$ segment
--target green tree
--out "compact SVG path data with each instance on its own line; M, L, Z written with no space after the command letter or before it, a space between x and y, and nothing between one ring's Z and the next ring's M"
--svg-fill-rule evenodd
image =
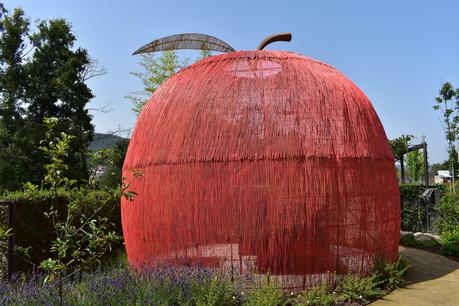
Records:
M24 17L24 12L20 9L16 9L10 14L0 2L0 189L13 188L18 186L17 182L24 178L27 171L28 166L32 161L28 153L24 149L24 144L28 143L28 133L23 129L24 123L24 114L23 95L24 87L27 82L26 75L23 68L23 59L26 46L26 37L29 31L29 23L28 19Z
M93 96L86 83L89 78L101 74L85 49L74 47L76 39L69 24L64 18L38 22L36 31L31 32L28 19L24 17L24 13L20 8L8 13L0 2L0 156L0 189L18 189L24 181L38 182L44 173L41 166L46 163L38 148L46 132L42 124L44 117L55 117L60 120L55 129L60 132L64 131L76 137L69 150L67 161L73 165L67 172L70 177L79 179L88 177L86 151L89 143L92 139L94 128L86 106Z
M392 140L390 140L391 149L394 156L394 159L399 161L400 162L401 174L401 182L404 183L405 181L405 166L404 168L405 154L407 153L408 147L410 143L413 138L413 135L401 135L401 136Z
M122 182L122 169L127 150L129 143L129 139L122 139L116 143L113 149L111 154L110 163L107 168L107 170L101 179L101 185L113 188L119 187Z
M189 59L186 58L181 60L178 56L176 51L164 51L158 58L152 53L141 54L141 59L139 63L143 71L138 72L131 72L130 74L138 78L142 81L143 87L142 91L131 92L125 97L132 102L134 106L133 109L138 116L146 102L161 84L174 74L188 65ZM196 61L212 56L212 52L206 48L202 48Z
M60 304L63 304L63 281L77 272L87 271L100 264L100 259L117 243L123 239L115 233L113 223L101 214L106 209L116 209L116 207L108 207L109 201L100 200L94 205L89 205L85 200L89 192L98 186L93 179L79 184L74 180L68 178L64 174L69 167L66 161L70 151L71 143L77 138L62 132L55 137L58 118L44 118L46 130L43 145L39 148L48 162L45 166L46 172L40 188L50 190L52 194L49 212L45 212L45 216L50 219L56 239L51 244L50 251L55 256L42 261L39 267L47 272L46 282L56 283L58 287ZM128 190L130 184L123 182L117 190L110 189L114 198L125 197L131 201L136 194ZM76 199L70 202L63 208L58 206L58 197L59 191L70 191L77 195ZM103 151L94 153L90 158L96 166L103 163L107 156ZM35 192L39 188L29 182L25 186L29 192ZM138 177L142 175L141 171L136 170L133 177Z
M407 169L410 177L412 181L417 182L421 179L422 179L425 172L424 162L424 158L422 153L418 150L410 152L409 152L406 157L406 164L408 169Z
M454 164L454 151L457 155L457 153L454 147L454 142L458 139L459 133L459 89L455 89L451 83L445 82L439 92L439 94L436 98L433 108L442 112L444 125L445 129L445 137L448 143L448 147L449 159L450 167L449 168L452 174L453 178L452 190L455 192L455 174L457 169Z
M164 51L161 56L157 57L153 53L142 54L139 64L143 70L139 72L131 72L130 74L140 79L143 84L143 90L130 93L125 97L133 103L133 110L139 115L148 98L154 93L161 84L179 70L187 66L188 59L180 60L176 52L177 51Z
M26 127L33 132L32 136L36 145L42 139L44 134L41 123L45 117L55 117L59 119L59 123L56 129L75 136L75 140L73 141L69 150L68 162L72 164L69 174L70 177L79 179L87 178L86 150L92 138L94 130L89 112L85 108L88 102L93 98L93 94L85 83L87 69L92 63L86 50L81 48L73 49L76 38L71 31L69 23L63 19L56 19L48 22L44 21L38 24L38 31L31 36L31 41L35 47L31 60L25 64L25 69L29 77L25 92L25 99L28 106Z

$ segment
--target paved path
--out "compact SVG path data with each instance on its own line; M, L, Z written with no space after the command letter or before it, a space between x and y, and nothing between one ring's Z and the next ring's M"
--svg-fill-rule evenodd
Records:
M445 305L459 306L459 262L454 261L439 255L429 252L411 248L400 247L400 253L403 257L411 266L407 276L407 286L402 289L398 289L381 299L371 304L375 306L393 305L410 306L415 306L432 305L436 306Z

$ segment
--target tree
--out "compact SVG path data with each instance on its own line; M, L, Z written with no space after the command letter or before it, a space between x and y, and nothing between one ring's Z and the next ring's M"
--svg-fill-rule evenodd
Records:
M73 165L68 171L69 177L80 179L88 177L86 150L93 136L94 129L86 105L94 96L85 83L90 78L104 73L90 57L85 49L74 47L76 39L69 24L64 18L38 22L36 31L31 32L28 19L24 17L24 12L17 8L11 14L0 5L1 12L0 27L0 174L0 189L17 189L25 181L38 182L44 173L41 166L46 162L37 148L46 133L41 121L46 117L55 117L60 119L55 131L63 131L76 137L69 150L67 161Z
M28 142L27 133L23 128L25 108L22 102L24 87L27 82L26 75L23 68L23 59L25 52L26 44L26 37L29 30L29 22L24 16L24 12L20 9L16 9L10 14L0 2L0 189L13 188L18 186L17 182L26 176L28 166L31 162L30 156L24 149L24 144Z
M439 95L436 97L434 106L432 107L436 110L442 111L445 131L445 137L448 143L448 149L450 168L449 166L453 178L452 189L455 194L455 175L457 168L455 168L454 157L453 155L456 151L454 147L454 142L458 139L459 133L459 89L455 89L451 83L445 82L439 92Z
M122 182L122 169L127 150L129 143L129 139L122 139L116 143L111 154L110 163L108 166L107 170L101 178L101 184L108 187L113 188L119 187Z
M417 182L422 178L425 172L424 162L424 158L422 153L418 150L410 152L407 155L406 162L408 170L409 175L412 181Z
M401 136L392 140L390 140L391 149L394 156L394 159L399 161L400 162L401 172L401 182L404 184L405 180L404 157L407 152L409 144L413 138L413 135L401 135Z
M114 225L105 217L101 214L104 209L115 209L115 207L109 207L108 201L101 200L94 206L84 202L88 192L96 187L95 181L91 180L82 183L79 187L75 187L77 182L68 178L64 174L69 167L66 161L70 151L71 143L77 138L62 132L55 137L58 118L45 118L45 138L42 142L43 146L39 148L48 162L45 166L46 172L41 185L42 189L48 189L52 195L49 211L45 212L45 216L49 219L55 235L55 239L51 245L50 250L54 257L42 261L39 267L48 273L44 282L56 282L59 292L60 305L63 305L63 281L70 276L78 272L89 270L100 263L101 258L111 249L113 245L123 239L114 232ZM127 190L129 184L123 182L118 190L109 189L114 198L125 197L131 201L136 193ZM70 191L80 196L66 204L64 209L58 205L58 191ZM92 162L99 163L103 162L106 157L104 153L96 152L92 157ZM39 188L30 182L26 185L29 192L35 192ZM135 172L134 177L142 176L140 172Z
M144 87L141 91L131 92L125 97L132 102L134 106L133 109L138 116L148 99L152 95L161 84L174 74L188 65L189 60L187 58L180 60L176 52L177 51L165 51L158 58L152 53L141 54L141 59L139 63L143 71L139 72L131 72L130 74L138 78L142 81ZM212 52L204 48L200 50L200 54L196 61L212 56Z
M139 64L142 67L143 71L139 72L131 72L130 74L140 79L143 84L143 90L129 93L126 97L128 99L134 104L133 110L139 115L148 98L152 95L161 84L179 70L187 66L188 60L180 60L176 52L174 51L164 51L158 59L154 54L142 54Z

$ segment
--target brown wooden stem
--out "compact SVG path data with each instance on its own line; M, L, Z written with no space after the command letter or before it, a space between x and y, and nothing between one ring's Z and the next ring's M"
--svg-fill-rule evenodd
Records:
M256 50L262 50L269 44L273 42L281 41L285 41L290 42L292 38L292 34L288 32L284 32L286 33L281 33L273 34L265 38L258 46Z

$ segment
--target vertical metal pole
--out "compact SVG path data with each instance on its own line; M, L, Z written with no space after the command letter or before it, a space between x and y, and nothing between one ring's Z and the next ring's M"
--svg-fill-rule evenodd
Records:
M429 185L429 174L428 170L429 170L428 158L427 143L425 142L423 142L423 152L424 158L425 176L425 183L426 189Z
M427 143L423 141L423 152L424 158L425 178L425 187L428 188L429 184L429 169L428 158ZM426 222L427 232L430 232L430 212L429 207L431 199L431 198L425 200L426 214Z
M9 202L8 205L8 228L10 228L12 232L8 239L8 252L7 256L8 272L8 279L12 279L11 278L16 269L16 259L14 254L15 240L15 231L16 233L15 225L16 207L15 202Z

